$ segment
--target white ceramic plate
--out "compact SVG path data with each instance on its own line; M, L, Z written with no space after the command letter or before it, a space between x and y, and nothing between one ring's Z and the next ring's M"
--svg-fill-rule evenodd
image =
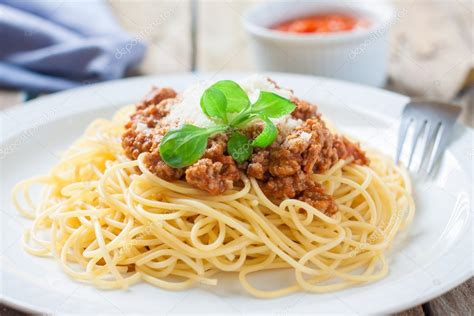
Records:
M0 113L2 133L0 157L1 167L1 296L4 302L20 308L49 313L88 313L93 312L118 313L214 312L219 313L245 312L250 313L383 313L396 312L427 301L447 291L471 277L473 273L472 218L472 183L473 131L458 125L435 178L428 181L414 181L417 210L414 222L408 230L399 235L389 255L390 273L386 278L376 283L327 294L300 293L276 299L267 300L250 297L240 288L235 275L226 275L215 288L201 287L179 292L166 291L144 283L133 286L126 290L104 291L85 284L78 283L67 277L52 259L34 257L24 252L21 246L21 233L30 222L18 215L11 205L9 193L16 182L27 177L47 172L56 162L59 153L70 145L94 118L108 118L118 107L138 101L148 90L151 85L170 86L180 90L199 80L210 79L210 75L187 74L181 75L136 78L89 86L40 98ZM342 130L393 156L396 141L396 132L402 107L408 101L406 97L385 91L342 82L312 77L280 74L270 74L280 85L293 88L297 96L319 104L320 111ZM236 79L246 74L221 74L212 79ZM282 274L278 277L256 280L262 282L276 282L289 276Z

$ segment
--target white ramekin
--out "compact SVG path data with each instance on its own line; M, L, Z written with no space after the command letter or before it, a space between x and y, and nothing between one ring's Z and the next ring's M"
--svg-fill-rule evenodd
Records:
M301 73L330 77L351 81L374 86L382 86L386 82L388 57L389 31L394 21L394 9L384 1L360 0L356 1L350 0L306 1L283 1L265 3L255 6L246 12L243 20L245 28L250 35L258 70ZM368 19L371 24L368 28L357 29L353 31L323 34L296 34L271 30L269 27L281 22L318 13L345 13Z

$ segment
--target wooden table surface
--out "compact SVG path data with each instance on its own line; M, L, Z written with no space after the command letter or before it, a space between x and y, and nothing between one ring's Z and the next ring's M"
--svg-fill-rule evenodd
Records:
M124 28L148 44L148 52L138 72L142 75L192 71L204 71L216 73L223 71L251 71L256 70L252 61L248 40L241 26L242 12L251 5L264 0L154 0L109 0L110 6L118 20ZM453 101L457 94L456 102L463 105L462 123L474 127L473 111L474 105L473 88L464 89L465 94L457 95L473 65L473 37L472 24L474 20L474 3L469 0L399 0L394 2L399 14L392 33L390 61L390 77L386 88L411 96L420 96ZM474 289L474 278L442 296L403 312L398 315L473 315ZM0 91L0 111L10 106L23 102L26 94L16 91ZM0 315L22 315L19 311L0 304Z

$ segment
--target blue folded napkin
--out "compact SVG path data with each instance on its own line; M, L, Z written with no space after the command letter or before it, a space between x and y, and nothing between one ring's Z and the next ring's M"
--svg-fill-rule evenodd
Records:
M69 88L88 83L119 78L139 63L145 54L145 45L131 35L124 32L113 18L106 3L100 0L76 1L0 0L0 86L25 90L32 92L52 92Z

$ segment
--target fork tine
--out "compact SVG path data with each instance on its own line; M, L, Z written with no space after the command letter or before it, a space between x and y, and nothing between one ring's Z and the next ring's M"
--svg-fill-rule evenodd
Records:
M431 173L436 162L440 159L441 155L445 148L449 139L449 136L451 132L452 126L451 127L446 125L447 124L440 124L440 127L437 134L441 134L437 137L439 137L439 141L431 160L427 170L428 174L430 174Z
M395 163L398 164L399 162L403 146L408 129L411 124L413 120L410 118L403 118L400 125L399 130L398 141L396 155Z
M407 166L407 169L409 169L411 164L412 160L415 150L417 144L421 134L425 127L427 123L427 121L425 120L423 121L415 121L415 128L413 136L413 140L411 148L409 154L409 158Z
M435 123L432 121L427 123L427 135L425 141L424 149L423 149L421 161L419 165L419 170L422 169L423 165L427 165L430 163L430 159L433 155L432 154L435 149L435 147L436 137L440 129L441 123L442 122L435 122Z

